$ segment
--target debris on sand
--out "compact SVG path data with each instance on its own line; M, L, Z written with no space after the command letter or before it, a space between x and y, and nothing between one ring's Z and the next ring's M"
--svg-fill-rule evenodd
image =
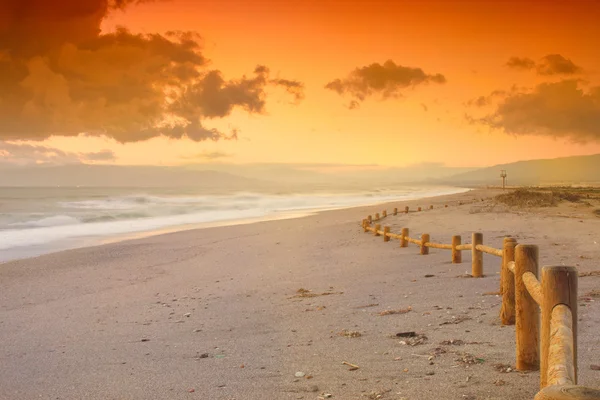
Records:
M593 290L585 294L586 297L600 298L600 290Z
M355 307L355 309L359 309L366 308L375 307L379 306L379 303L370 303L372 304L362 305L364 306Z
M458 339L451 339L449 340L445 340L441 342L440 341L440 345L454 345L458 346L463 345L466 343L462 340Z
M350 371L358 370L360 367L357 365L349 363L343 360L342 365L346 365L350 367L349 370Z
M591 370L600 371L600 365L597 365L593 364L589 366L591 367L590 368Z
M499 372L504 373L509 373L513 371L514 370L511 365L499 363L494 365L494 369Z
M362 394L362 396L368 398L366 399L374 400L378 400L384 398L385 394L391 392L391 389L390 389L385 390L373 391L369 393Z
M507 383L505 381L501 379L496 379L498 380L494 381L494 385L499 386L503 386Z
M397 309L385 310L378 313L380 316L384 316L398 314L405 314L413 310L411 306L408 307L403 309Z
M457 316L453 316L451 320L445 321L439 324L441 326L443 325L458 324L468 320L471 320L472 318L466 315L461 315Z
M401 345L405 345L414 346L421 345L426 343L428 339L426 335L422 334L418 334L413 337L408 338L399 342Z
M323 296L344 294L342 293L344 292L335 292L329 291L331 292L314 293L307 289L301 288L297 290L297 294L289 298L307 298Z
M580 277L600 276L600 270L595 270L597 271L581 272L577 275Z
M360 332L343 329L343 330L338 333L339 336L343 336L345 337L352 338L361 337L362 335Z
M447 350L445 348L441 347L437 347L429 351L429 355L433 357L436 357L442 354L448 353L447 352Z
M408 331L410 332L401 332L396 334L396 337L412 337L416 336L416 332L412 331Z
M463 365L468 366L483 363L485 360L481 358L478 358L468 353L463 353L459 358L454 361L456 361L463 364Z

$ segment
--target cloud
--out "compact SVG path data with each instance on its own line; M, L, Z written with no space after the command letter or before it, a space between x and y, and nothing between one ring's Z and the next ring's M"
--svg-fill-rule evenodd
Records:
M541 58L537 63L533 60L529 58L511 57L506 65L511 68L523 70L531 70L535 69L538 75L571 75L581 73L583 69L572 62L572 61L559 54L550 54Z
M401 96L401 90L414 87L418 85L431 82L441 84L446 83L446 78L441 74L427 74L420 68L415 68L398 65L390 59L383 64L376 63L363 67L357 68L350 73L346 78L340 79L336 79L326 84L324 88L334 91L340 95L349 95L354 99L349 108L354 108L368 97L378 94L384 99Z
M538 135L569 139L576 142L600 141L600 87L591 87L586 90L581 88L581 80L568 79L557 82L539 84L528 92L519 91L512 93L498 104L494 113L478 119L472 118L472 122L485 124L493 128L501 129L510 134L519 135Z
M236 130L227 134L205 127L206 120L225 117L238 107L252 114L265 112L267 86L282 86L299 101L303 95L303 86L300 82L283 79L270 79L268 67L258 66L251 77L227 80L219 70L207 68L208 62L201 50L200 37L194 32L168 32L164 34L134 34L124 28L105 34L100 34L100 24L109 12L146 1L134 0L25 0L3 0L0 4L0 140L41 140L53 135L74 136L84 133L88 135L105 135L123 143L143 140L162 135L174 138L188 137L195 141L237 138Z
M576 74L581 72L582 68L574 64L571 60L564 57L558 54L551 54L542 58L540 62L537 66L537 73L541 75L555 75L559 74L568 75Z
M24 143L20 143L0 142L0 163L7 163L20 165L41 164L63 165L64 164L79 164L86 161L96 162L99 161L112 161L116 160L115 154L110 150L103 150L96 152L67 152L56 148L43 145Z
M511 57L508 61L506 65L511 68L520 69L524 69L528 70L534 68L536 64L535 61L529 58Z
M218 151L214 151L210 152L203 152L191 155L186 156L182 156L179 158L183 159L190 160L198 159L215 160L224 158L228 158L232 156L231 154L226 153Z

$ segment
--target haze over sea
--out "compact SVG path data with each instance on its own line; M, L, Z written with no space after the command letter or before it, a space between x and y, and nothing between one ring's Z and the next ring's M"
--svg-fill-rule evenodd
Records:
M467 189L427 186L405 186L392 189L378 189L367 191L345 190L328 191L320 190L289 192L263 190L254 192L229 192L192 188L120 188L6 187L0 188L0 262L29 257L66 249L88 246L131 237L132 234L151 233L194 228L300 216L310 212L358 206L462 192Z

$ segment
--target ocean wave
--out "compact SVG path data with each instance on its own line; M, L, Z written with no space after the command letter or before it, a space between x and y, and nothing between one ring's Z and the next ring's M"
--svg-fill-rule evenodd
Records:
M10 223L0 223L0 249L41 245L46 245L53 242L93 237L107 237L131 233L152 231L170 227L225 221L231 221L266 217L296 211L306 212L377 204L386 202L455 193L463 190L454 188L424 189L407 188L406 190L393 190L379 189L367 192L343 193L298 193L285 195L242 192L232 195L165 196L150 194L133 194L101 198L90 198L64 202L57 201L54 210L43 213L10 215Z

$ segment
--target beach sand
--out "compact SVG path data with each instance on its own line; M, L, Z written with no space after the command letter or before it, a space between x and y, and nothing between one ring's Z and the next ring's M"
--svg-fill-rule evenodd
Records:
M499 257L484 256L484 279L460 277L470 271L470 251L463 252L463 264L451 265L449 251L432 249L429 256L421 256L417 246L401 249L396 240L383 244L383 239L361 232L360 219L385 209L435 205L435 210L388 217L385 221L398 234L401 227L410 227L412 237L429 232L433 241L449 243L452 235L461 234L467 244L473 231L483 232L485 244L500 248L504 235L512 235L521 243L540 245L541 265L577 265L582 272L600 269L600 221L587 206L572 204L532 211L509 211L488 199L499 191L479 190L461 194L378 206L324 212L302 218L179 232L62 252L0 265L0 358L0 399L317 399L328 393L335 399L533 399L539 384L539 373L500 372L498 365L515 366L515 327L499 325L500 297L491 293L499 291ZM589 368L600 360L600 299L584 295L600 288L600 275L579 279L579 383L599 387L600 373ZM402 344L396 333L414 331L427 337L421 345ZM382 310L412 308L405 314L379 315ZM458 202L483 198L487 200L459 206ZM343 330L361 333L359 337L344 337ZM310 297L299 297L298 289L310 290ZM355 371L342 361L359 366Z

